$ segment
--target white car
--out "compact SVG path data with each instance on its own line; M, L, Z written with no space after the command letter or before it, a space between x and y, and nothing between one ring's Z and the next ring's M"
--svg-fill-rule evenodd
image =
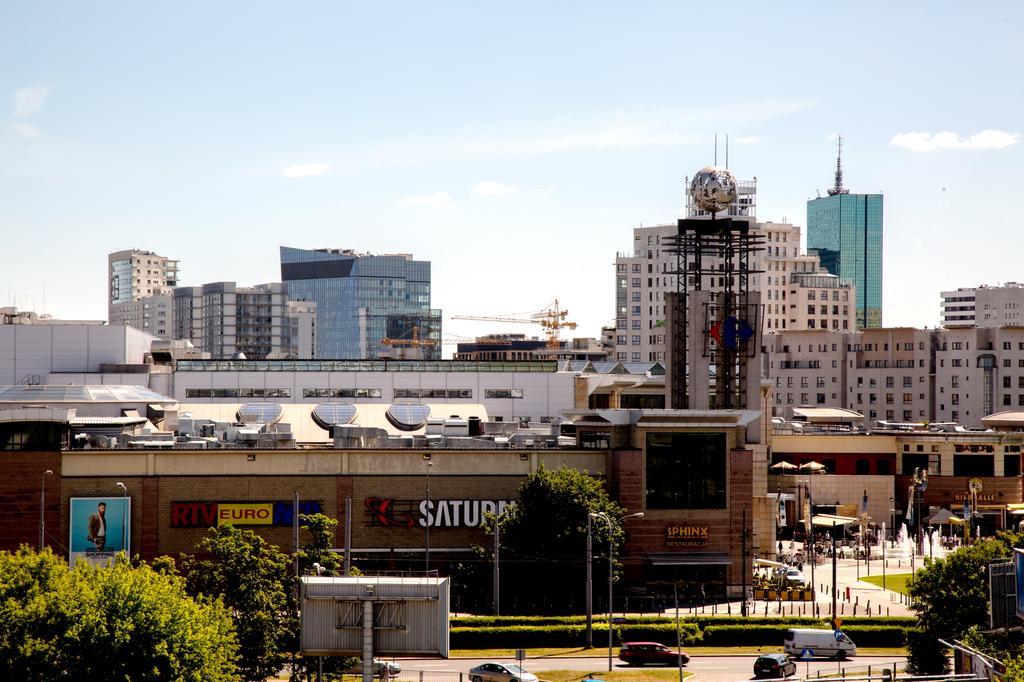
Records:
M515 664L488 662L470 669L470 682L539 682L537 676L524 670Z
M795 568L791 568L786 571L785 578L787 581L803 585L807 582L803 573Z
M375 675L379 676L386 671L386 672L389 677L393 677L401 672L401 666L396 662L374 658L373 661L373 669Z

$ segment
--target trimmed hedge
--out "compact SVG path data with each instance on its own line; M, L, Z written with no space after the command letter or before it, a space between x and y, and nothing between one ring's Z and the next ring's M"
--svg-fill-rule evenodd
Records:
M523 626L585 625L585 616L460 616L451 618L451 627L456 628L504 627ZM776 625L788 627L806 627L829 626L829 620L811 617L739 616L721 616L700 615L681 617L681 623L695 623L702 629L709 626L734 625ZM844 617L842 621L844 629L851 626L873 625L912 628L917 626L918 622L915 617L873 617ZM627 627L637 625L670 625L674 623L674 616L655 616L627 617L626 623L617 627ZM607 622L607 615L594 614L594 624Z
M558 625L522 625L487 627L453 627L450 632L451 647L457 649L572 647L585 645L585 626L581 624L562 624ZM702 628L695 621L680 622L682 643L686 645L725 646L781 646L786 630L793 627L808 626L827 627L819 621L799 623L777 619L773 622L757 622L753 619L742 624L710 624ZM844 621L842 629L860 647L897 647L906 645L908 628L902 625L863 625ZM676 645L676 632L674 623L613 625L615 645L625 641L655 641L671 646ZM607 624L594 622L594 643L600 644L607 640Z
M541 625L535 626L517 625L498 627L453 627L450 632L450 646L455 649L570 647L586 645L585 625ZM618 645L623 641L654 641L673 646L677 643L675 624L652 624L648 625L613 625L613 642ZM701 632L695 623L680 623L682 643L687 645L700 644ZM598 644L607 641L607 623L595 623L593 629L594 642Z
M550 625L585 625L586 619L584 615L567 616L459 616L451 618L451 627L507 627L525 625L545 626ZM674 623L674 617L655 616L631 617L627 618L628 624L669 624ZM593 617L594 623L607 623L607 614L595 613ZM681 617L681 621L688 620Z
M778 646L783 643L785 631L794 625L710 625L703 630L702 644L708 646ZM905 645L907 628L898 626L860 625L848 625L844 622L841 630L850 637L858 647L899 647Z

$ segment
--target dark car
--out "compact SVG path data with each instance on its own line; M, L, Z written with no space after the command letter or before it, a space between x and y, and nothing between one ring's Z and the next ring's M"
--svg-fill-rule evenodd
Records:
M689 656L685 653L680 653L660 643L654 642L628 642L621 645L619 653L619 659L628 665L643 665L648 664L671 665L686 665L689 661Z
M788 656L784 654L762 654L755 660L753 670L755 677L782 678L796 674L796 663Z

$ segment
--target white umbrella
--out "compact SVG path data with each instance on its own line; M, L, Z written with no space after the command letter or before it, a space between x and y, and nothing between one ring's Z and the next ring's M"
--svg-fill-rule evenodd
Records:
M813 473L817 473L822 472L826 470L826 466L820 463L813 461L799 465L799 469L805 471L809 471Z
M785 471L794 470L798 469L797 465L791 463L786 461L780 461L770 466L769 468L774 471Z

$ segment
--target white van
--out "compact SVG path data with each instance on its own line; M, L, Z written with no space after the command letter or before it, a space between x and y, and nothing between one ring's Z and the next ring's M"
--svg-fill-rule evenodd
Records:
M824 629L805 629L795 628L786 630L784 645L784 652L799 659L805 650L811 650L814 658L836 658L840 660L857 655L856 645L843 632Z

